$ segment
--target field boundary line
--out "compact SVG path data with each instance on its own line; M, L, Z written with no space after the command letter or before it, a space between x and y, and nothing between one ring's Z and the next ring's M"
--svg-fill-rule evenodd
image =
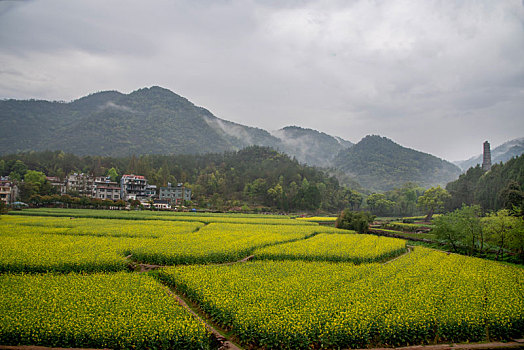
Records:
M355 349L358 350L454 350L458 349L465 350L476 350L505 349L520 349L524 348L524 339L516 339L512 341L504 343L505 342L478 343L450 343L446 344L426 345L419 345L403 347L384 348L375 348Z
M190 300L186 301L186 299L180 295L171 287L162 283L167 290L169 294L173 296L181 306L187 310L193 317L200 321L204 323L205 327L210 331L211 331L217 340L221 345L220 350L224 350L228 349L233 350L244 350L240 346L234 343L227 338L224 331L219 331L218 326L210 324L212 323L208 316L204 314L204 312L200 310L203 315L201 315L190 306L189 307L189 303L194 304ZM198 304L193 307L198 307Z
M414 247L412 246L408 246L408 245L406 246L407 250L406 252L390 260L383 262L383 264L387 264L392 262L405 256L411 253L412 250L414 250Z

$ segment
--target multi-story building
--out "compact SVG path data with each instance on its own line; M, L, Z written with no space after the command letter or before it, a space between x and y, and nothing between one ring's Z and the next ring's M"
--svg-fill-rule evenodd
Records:
M93 190L93 197L105 200L106 199L115 200L119 200L121 195L121 189L117 182L105 181L99 181L95 183Z
M1 180L0 181L0 201L7 205L11 204L15 201L18 194L18 189L15 183L9 180L5 180L3 179Z
M66 194L67 190L66 184L65 182L60 180L60 178L56 177L46 177L47 181L49 182L51 186L55 187L60 195Z
M157 186L155 185L149 185L149 183L146 187L145 193L147 197L155 197L157 193Z
M89 175L81 173L81 174L74 173L67 176L65 183L66 192L77 192L79 195L84 196L91 197L93 193L95 178Z
M186 201L191 201L191 189L184 187L182 183L177 184L177 186L173 186L169 182L167 187L160 187L159 196L159 200L168 200L177 205L182 205Z
M132 174L127 174L122 176L120 184L121 195L121 199L125 200L134 199L138 199L141 197L146 197L147 179L143 176L136 175Z

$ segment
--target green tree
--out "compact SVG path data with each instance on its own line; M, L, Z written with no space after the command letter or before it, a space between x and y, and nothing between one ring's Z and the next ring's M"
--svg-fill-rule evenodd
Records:
M20 160L16 160L14 164L12 165L11 170L10 177L15 176L19 180L23 178L26 173L28 169L25 163Z
M380 193L373 193L367 197L366 201L369 207L374 214L382 215L386 215L392 212L395 206L395 202L388 200L384 194Z
M505 249L508 249L513 241L517 241L520 239L514 236L524 234L523 232L519 232L519 223L522 219L510 216L508 210L501 210L497 212L489 214L483 221L483 225L486 233L486 241L498 247L496 259L497 261L499 258L503 259Z
M3 159L1 160L0 161L0 176L7 176L8 174L8 168L6 163Z
M433 214L443 209L446 203L451 197L449 193L444 189L439 186L433 187L426 190L423 195L418 198L417 203L418 207L427 211L427 215L425 220L429 222L432 218Z
M335 227L343 229L352 230L356 231L360 233L367 233L369 229L369 225L374 221L375 216L368 212L357 212L346 209L339 214L335 224Z
M276 205L280 208L282 207L283 195L284 194L283 189L280 183L279 183L272 187L267 190L267 193L272 203L272 205Z
M463 205L462 208L456 210L450 213L436 217L434 221L435 227L433 233L440 239L448 243L452 246L454 251L458 251L459 246L467 247L470 255L477 251L482 251L484 246L484 236L480 218L480 206L469 206Z
M38 193L38 189L37 185L36 185L31 182L24 182L26 181L19 183L19 197L21 201L25 203L29 203L30 202L32 197Z
M116 182L119 175L117 170L113 167L111 167L107 172L107 174L106 174L111 180Z
M499 202L503 207L507 209L512 210L524 207L524 191L522 191L520 185L514 180L510 180L504 189L499 192Z
M2 214L6 214L7 212L7 208L6 204L2 201L0 201L0 215Z
M46 175L42 172L32 170L28 170L24 176L24 180L25 182L29 182L33 184L37 187L38 190L45 184L46 180Z

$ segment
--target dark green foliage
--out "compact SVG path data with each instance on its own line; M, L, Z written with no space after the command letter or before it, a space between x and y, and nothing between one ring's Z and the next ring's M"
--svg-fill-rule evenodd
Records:
M262 206L282 210L311 210L338 211L349 205L357 210L363 198L360 194L347 188L340 186L336 178L327 176L324 172L316 168L303 165L287 156L265 147L252 146L240 151L217 154L195 155L145 155L138 157L115 158L95 156L80 157L58 151L34 152L5 156L0 158L7 164L13 163L17 160L23 161L31 169L36 169L50 176L62 177L71 172L83 172L97 176L106 175L112 168L117 169L119 174L133 173L146 176L150 183L159 186L165 186L169 182L182 182L191 187L193 200L201 206L223 210L248 204L252 206ZM27 199L36 194L44 195L28 184L28 188L24 189Z
M502 210L496 213L492 213L485 217L481 216L481 207L477 205L471 206L463 205L461 208L435 218L434 221L435 227L432 232L440 240L450 245L455 252L466 253L469 255L475 255L496 254L493 258L497 260L504 257L504 251L512 252L513 257L512 262L524 263L524 221L522 217L511 216L509 210Z
M431 155L400 146L387 138L373 135L367 136L351 148L341 151L334 160L334 166L353 175L362 186L371 190L384 191L399 187L408 182L412 182L424 187L428 187L440 184L443 185L457 177L460 173L460 169L455 165Z
M479 166L471 168L457 180L449 183L446 187L452 197L448 209L455 209L460 207L464 204L469 205L479 204L484 211L494 210L496 211L505 208L520 211L524 206L524 155L511 159L505 163L494 164L489 172L485 172Z
M477 184L479 179L486 172L478 165L469 169L468 169L466 173L460 175L458 179L454 181L447 184L445 189L451 194L451 198L448 204L448 209L455 209L459 208L464 204L469 205L473 205L475 202L475 193Z
M38 101L0 101L0 122L3 126L0 132L0 148L4 154L22 151L39 150L62 150L79 155L127 156L133 154L189 154L226 151L240 148L250 144L243 139L253 139L257 144L278 147L278 139L263 130L241 126L217 118L208 111L196 106L186 99L160 87L152 87L138 90L127 95L112 91L96 93L69 103ZM238 135L229 135L223 130L236 130L240 130Z
M98 92L69 103L38 101L20 101L14 100L0 101L0 154L30 151L61 150L78 155L96 155L120 157L135 154L198 154L238 150L250 145L267 146L294 156L300 161L313 165L326 166L333 157L341 150L352 145L350 142L324 134L314 130L295 127L288 127L276 132L275 136L264 130L246 126L217 118L209 111L166 89L159 87L153 87L138 90L126 95L115 91ZM1 163L0 172L3 172Z
M363 234L368 232L369 226L376 217L368 212L355 212L345 208L340 214L336 221L335 226L337 228L352 230Z
M2 214L6 214L8 210L7 211L7 207L3 201L0 201L0 215Z

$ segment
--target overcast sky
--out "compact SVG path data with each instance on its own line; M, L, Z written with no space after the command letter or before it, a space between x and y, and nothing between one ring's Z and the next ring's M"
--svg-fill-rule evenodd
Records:
M290 124L311 128L356 142L369 133L386 136L403 145L450 160L462 160L482 152L482 141L489 140L493 147L511 139L524 136L524 0L424 1L383 0L301 1L260 0L112 1L4 1L0 0L0 98L72 100L96 91L117 90L126 93L153 85L165 87L208 109L220 118L273 131Z

